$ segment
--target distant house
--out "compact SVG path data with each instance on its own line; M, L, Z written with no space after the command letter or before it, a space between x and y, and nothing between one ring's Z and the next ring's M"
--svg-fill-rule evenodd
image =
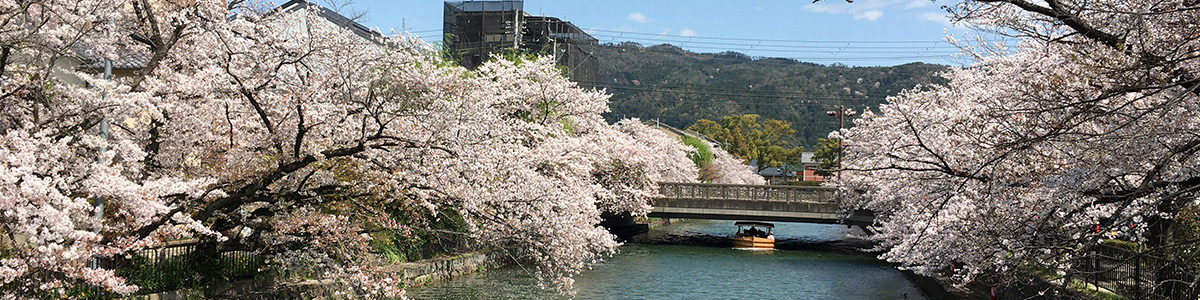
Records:
M306 8L311 8L311 11L324 20L350 31L366 40L380 45L385 38L383 34L369 28L353 20L330 9L305 0L292 0L279 6L273 13L294 13Z
M769 184L786 184L790 182L822 182L825 178L815 173L819 167L820 162L816 160L813 152L802 152L801 165L789 165L785 164L779 167L771 167L763 168L758 174L764 177ZM751 160L749 164L757 169L757 160Z
M799 177L801 181L810 182L820 182L824 180L824 177L816 173L821 163L817 159L816 161L814 152L802 152L802 159L803 170Z

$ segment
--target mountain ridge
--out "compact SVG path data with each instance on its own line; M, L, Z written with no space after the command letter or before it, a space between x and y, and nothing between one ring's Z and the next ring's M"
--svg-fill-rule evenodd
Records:
M839 64L824 65L787 58L753 57L738 52L698 53L668 44L646 46L630 42L600 45L595 52L600 64L596 82L583 84L605 89L612 94L608 118L636 117L644 119L657 119L666 124L683 128L700 119L716 120L728 114L758 114L768 118L784 120L792 123L798 133L788 141L811 149L819 139L838 128L838 120L824 113L841 105L860 111L867 108L874 109L889 96L922 85L941 83L941 78L935 75L948 66L916 62L892 66L866 67L851 67Z

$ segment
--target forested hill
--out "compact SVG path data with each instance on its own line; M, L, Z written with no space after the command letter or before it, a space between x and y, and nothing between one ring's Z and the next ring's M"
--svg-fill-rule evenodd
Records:
M791 121L798 134L793 141L811 150L819 137L824 137L838 126L837 119L825 113L841 103L860 112L863 107L876 108L887 96L942 78L933 76L946 66L921 63L913 63L888 67L848 67L841 65L828 66L780 58L754 58L735 52L711 54L690 52L671 45L642 46L632 42L615 45L602 45L597 53L600 68L595 85L612 93L611 117L636 117L644 119L659 119L664 123L683 128L702 118L717 120L723 115L754 113L764 117Z

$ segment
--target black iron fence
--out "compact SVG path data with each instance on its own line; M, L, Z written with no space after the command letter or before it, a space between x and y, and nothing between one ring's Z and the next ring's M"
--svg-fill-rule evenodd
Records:
M216 243L194 241L148 248L126 256L99 259L95 260L98 267L115 271L117 275L126 279L128 283L139 286L136 295L142 295L207 286L213 283L253 278L263 266L263 257L256 252ZM80 299L111 299L119 296L100 287L82 284L66 290L64 297Z
M1097 289L1102 288L1130 299L1200 299L1200 266L1194 263L1186 263L1149 254L1131 251L1107 245L1099 245L1086 256L1074 261L1073 279L1083 281L1091 285L1090 288Z

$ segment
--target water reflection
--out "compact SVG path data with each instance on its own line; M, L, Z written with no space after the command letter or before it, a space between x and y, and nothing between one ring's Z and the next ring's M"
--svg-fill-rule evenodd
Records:
M870 256L827 252L801 251L742 251L722 248L631 244L622 247L621 253L594 268L576 276L575 290L577 299L716 299L748 298L831 299L923 299L915 287L896 270ZM551 291L538 289L536 281L527 271L517 267L508 267L408 291L410 296L420 299L557 299L568 298ZM845 226L777 223L777 233L791 238L836 239L847 230ZM729 234L733 222L717 221L676 223L665 230L680 230L710 234Z
M779 238L799 239L817 242L840 240L851 234L859 236L863 232L856 227L850 228L844 225L826 224L796 223L772 222L776 225L772 232ZM731 235L736 232L735 221L709 220L684 220L680 221L674 221L671 225L653 229L657 231L672 233L694 233L725 236Z

